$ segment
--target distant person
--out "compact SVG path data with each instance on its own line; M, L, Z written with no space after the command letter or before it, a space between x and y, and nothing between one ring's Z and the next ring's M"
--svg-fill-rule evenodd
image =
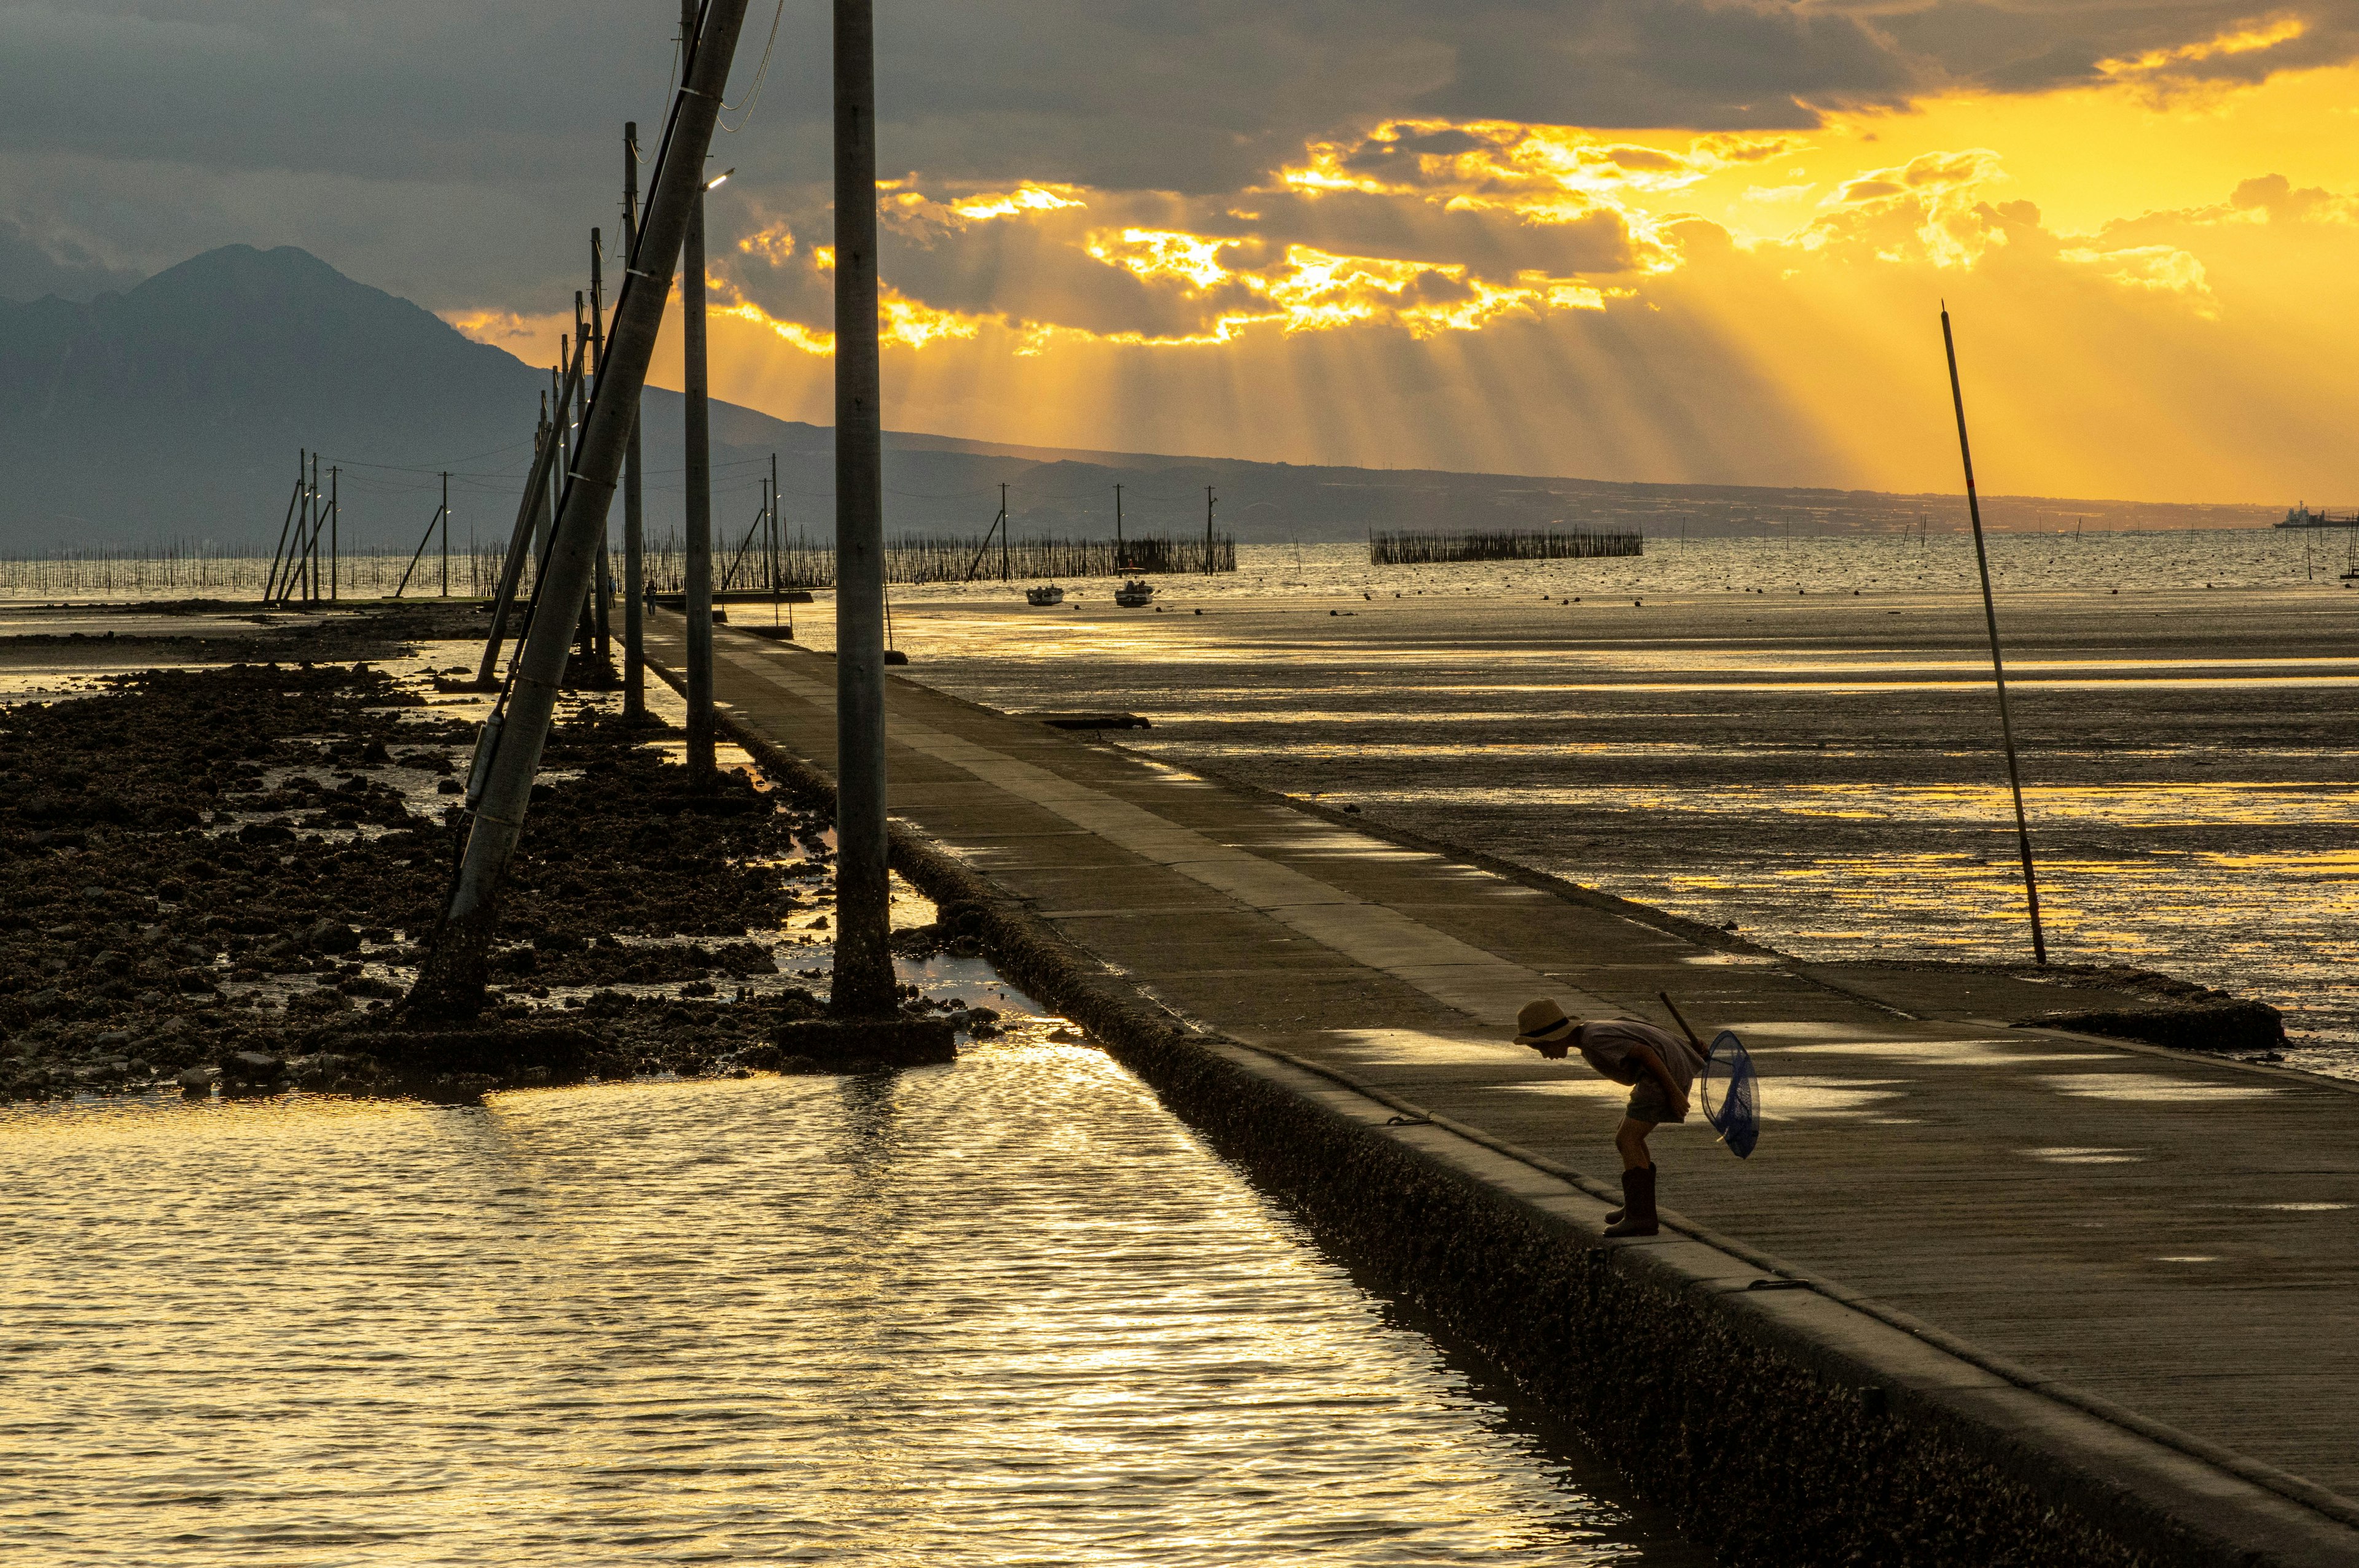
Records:
M1622 1162L1623 1208L1609 1214L1606 1236L1651 1236L1658 1233L1656 1172L1646 1140L1658 1123L1685 1121L1690 1110L1689 1090L1705 1064L1703 1051L1650 1022L1624 1019L1582 1022L1571 1019L1554 1000L1541 999L1525 1005L1518 1014L1516 1044L1529 1045L1549 1059L1561 1059L1575 1049L1599 1074L1633 1088L1614 1140Z

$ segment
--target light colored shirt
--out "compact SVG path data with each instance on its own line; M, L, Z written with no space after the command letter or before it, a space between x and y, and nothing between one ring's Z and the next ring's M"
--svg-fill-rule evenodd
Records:
M1583 1023L1578 1033L1579 1050L1585 1060L1597 1071L1616 1082L1630 1085L1651 1079L1645 1066L1632 1055L1632 1046L1642 1045L1652 1049L1682 1095L1687 1094L1704 1062L1686 1041L1649 1023L1630 1020L1605 1020Z

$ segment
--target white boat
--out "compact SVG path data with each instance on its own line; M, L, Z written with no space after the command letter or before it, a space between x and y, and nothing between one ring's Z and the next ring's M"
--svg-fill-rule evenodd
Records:
M1119 606L1129 608L1145 607L1149 603L1155 589L1141 579L1127 579L1114 593L1114 601Z

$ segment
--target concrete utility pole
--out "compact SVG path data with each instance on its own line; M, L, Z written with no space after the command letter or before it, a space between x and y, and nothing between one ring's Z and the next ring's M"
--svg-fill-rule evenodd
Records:
M282 533L276 550L263 597L264 603L273 602L278 595L280 579L284 564L291 559L288 548L289 537L298 515L303 489L302 475L308 454L299 448L299 481L291 495L287 512L282 521Z
M1114 486L1114 496L1115 551L1117 569L1126 568L1127 561L1123 541L1124 520L1123 506L1124 485L1118 483Z
M602 628L603 563L603 549L589 597L581 608L577 635L578 651L586 669L592 656L603 652ZM585 359L585 377L578 392L578 412L570 408L567 416L574 449L578 449L580 427L586 420L588 400L595 372L594 362ZM578 289L575 293L576 340L583 344L586 357L592 337L584 315L585 295ZM559 477L559 495L561 500L563 476Z
M587 590L669 289L674 259L680 252L747 0L707 0L705 27L683 70L683 85L675 98L637 257L622 291L608 351L564 499L540 593L543 611L533 618L509 692L483 730L466 798L474 813L453 894L411 993L410 1007L422 1016L471 1016L480 1011L501 877L523 829L530 793L562 678L574 616Z
M540 477L540 491L533 501L533 582L539 582L549 555L549 529L557 525L557 519L549 515L549 486L557 482L557 474L564 474L565 448L557 443L557 427L549 424L549 394L543 391L540 395L540 445L533 449L533 473Z
M330 471L329 532L330 535L330 557L329 596L332 600L339 598L340 579L340 550L339 546L340 504L338 498L340 466L332 465Z
M319 454L314 450L311 459L310 499L308 503L311 526L307 544L306 602L316 602L319 598L319 536L324 519L319 494Z
M440 555L440 597L449 598L449 563L450 552L449 531L450 511L448 493L449 472L445 470L440 475L441 486Z
M840 1017L886 1017L897 1011L896 980L887 941L889 926L884 687L885 570L881 479L881 363L878 340L873 0L833 0L836 392L838 810L837 925L830 1006Z
M477 676L477 686L487 688L493 685L505 633L506 618L520 584L524 562L534 545L534 529L544 507L556 449L549 438L544 393L542 423L536 442L536 452L495 593L491 626ZM582 371L579 350L568 371L568 388Z
M595 643L597 658L603 662L611 660L610 632L611 628L612 568L607 538L602 533L592 598L595 613ZM592 337L592 371L604 356L602 232L594 226L591 232L591 326Z
M680 291L684 351L685 540L684 606L686 620L686 760L692 789L709 789L717 783L712 680L712 636L710 456L706 308L704 263L706 184L700 161L680 258ZM698 9L696 0L682 0L683 50L693 49Z
M1215 494L1213 486L1206 485L1207 504L1206 520L1206 561L1204 568L1206 575L1213 574L1214 519Z
M642 512L642 442L635 393L624 474L625 528L624 610L625 642L624 708L625 720L637 721L645 719L643 516ZM624 254L626 269L637 265L637 165L636 125L633 121L625 126Z

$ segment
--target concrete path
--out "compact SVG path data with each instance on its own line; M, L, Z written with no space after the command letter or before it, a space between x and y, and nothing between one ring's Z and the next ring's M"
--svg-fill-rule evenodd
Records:
M1342 1072L1509 1144L1602 1178L1615 1173L1611 1138L1624 1092L1577 1064L1550 1064L1506 1040L1522 1001L1552 994L1571 1011L1662 1018L1656 992L1670 990L1699 1029L1736 1028L1764 1074L1765 1131L1750 1162L1722 1151L1701 1119L1656 1134L1665 1206L1679 1215L1926 1322L2004 1360L2322 1488L2329 1511L2358 1516L2359 1381L2359 1090L2282 1071L2052 1033L1924 1022L1624 914L1583 903L1153 762L1114 746L960 702L899 678L889 684L891 808L1174 1011L1237 1039ZM832 660L721 628L716 691L742 721L825 771L833 766ZM679 621L651 617L649 654L676 667Z

